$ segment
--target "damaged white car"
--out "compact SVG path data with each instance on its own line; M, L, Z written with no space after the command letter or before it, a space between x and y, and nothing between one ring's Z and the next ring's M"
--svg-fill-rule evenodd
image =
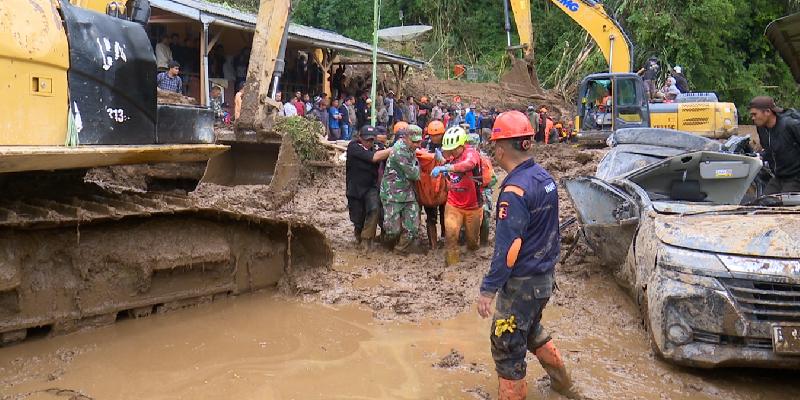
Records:
M599 257L612 266L617 279L641 308L656 353L670 362L697 367L748 366L778 368L800 368L800 203L798 194L755 198L751 185L761 170L762 163L758 158L724 152L721 143L682 132L662 129L627 129L618 131L608 139L612 149L599 164L597 176L577 176L561 180L575 207L586 241Z

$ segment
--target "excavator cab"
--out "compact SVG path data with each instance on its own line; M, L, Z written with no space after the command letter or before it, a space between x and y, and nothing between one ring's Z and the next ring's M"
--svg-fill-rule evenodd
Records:
M617 129L650 127L649 108L648 100L643 82L637 74L629 73L607 73L588 75L580 84L577 101L578 107L575 125L578 131L577 136L579 142L587 144L604 144L609 134Z

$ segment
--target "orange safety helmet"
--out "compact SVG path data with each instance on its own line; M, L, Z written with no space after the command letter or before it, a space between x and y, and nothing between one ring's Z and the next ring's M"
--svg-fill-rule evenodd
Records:
M408 123L404 121L399 121L394 125L393 132L396 133L401 129L405 129L408 127Z
M442 121L436 120L432 120L428 125L427 129L427 133L432 136L441 135L445 133L445 127Z
M526 115L521 112L515 110L503 112L500 116L498 116L494 123L490 140L491 141L521 137L526 137L533 136L534 132L530 121Z
M422 96L420 99L420 102L423 103L427 103L428 98L426 96Z
M554 127L558 129L562 129L563 127L564 126L560 123L556 123Z

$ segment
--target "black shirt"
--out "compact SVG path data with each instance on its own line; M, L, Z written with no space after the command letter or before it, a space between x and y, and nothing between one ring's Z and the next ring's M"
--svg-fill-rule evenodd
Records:
M764 147L763 157L770 165L775 175L780 178L796 178L800 177L800 122L787 115L778 115L776 124L771 130L765 127L757 127L757 131L759 136L761 147Z
M484 116L481 120L479 126L482 129L486 128L491 130L493 127L494 122L494 118L493 118L489 116Z
M352 140L348 145L347 150L346 173L346 196L350 197L361 198L372 187L378 188L378 173L379 163L372 162L372 158L379 147L376 143L372 148L365 148L359 140Z
M682 93L689 93L690 91L687 79L686 78L682 73L676 73L673 75L676 80L676 85L681 92Z
M343 104L339 106L339 112L341 113L342 117L340 120L340 125L348 125L350 124L349 119L349 112L348 108L346 104Z
M437 149L441 149L442 148L442 144L437 144L433 143L432 139L429 137L422 142L421 147L431 153L435 153Z
M644 68L645 70L643 74L643 80L656 80L657 75L660 69L660 67L657 62L649 60L645 63Z

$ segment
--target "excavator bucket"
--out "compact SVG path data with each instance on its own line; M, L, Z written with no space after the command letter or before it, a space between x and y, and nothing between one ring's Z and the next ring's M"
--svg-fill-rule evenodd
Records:
M536 74L536 70L525 59L513 59L511 70L500 78L500 84L503 89L515 95L534 98L543 98L543 93Z
M269 185L268 192L273 197L277 204L281 204L290 199L295 192L299 178L300 161L295 152L293 143L289 135L276 132L265 132L243 131L218 134L217 143L230 146L229 150L210 159L200 183L211 183L226 186L251 185Z

